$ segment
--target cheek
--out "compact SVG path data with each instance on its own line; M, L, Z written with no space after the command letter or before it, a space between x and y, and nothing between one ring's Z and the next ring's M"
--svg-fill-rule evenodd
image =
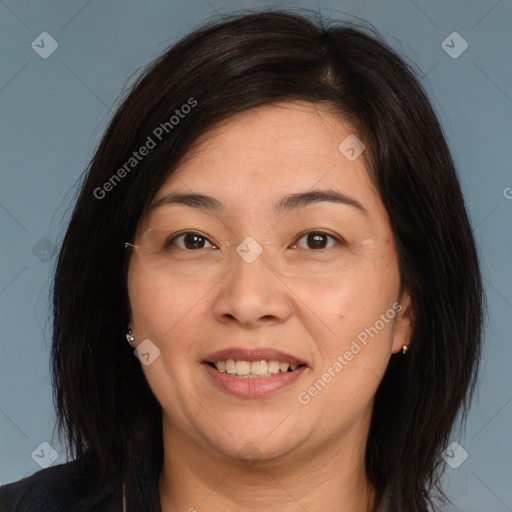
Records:
M330 311L332 332L327 336L317 339L319 353L318 364L315 368L311 379L298 398L300 403L310 401L319 416L318 423L337 425L342 420L358 417L370 408L377 389L384 375L391 356L393 327L398 313L394 293L379 293L379 287L363 291L353 288L346 292L338 292L332 303L337 306L324 311L326 319Z
M326 328L321 331L326 333L317 337L317 344L321 357L320 367L315 373L329 370L340 377L334 380L348 389L360 386L368 379L375 379L382 376L391 355L393 327L398 314L399 273L394 253L387 247L383 247L373 258L369 258L358 267L353 268L339 280L326 281L321 287L310 284L308 302L312 304ZM308 293L304 288L304 296Z
M163 350L167 351L178 347L180 340L187 340L186 332L200 324L197 317L203 315L201 307L202 299L205 295L204 284L187 282L167 281L162 276L148 271L135 262L129 269L128 278L128 290L130 301L133 329L139 339L149 338Z
M381 313L385 313L397 299L400 285L398 267L393 249L388 245L381 245L368 251L358 259L354 257L351 262L334 274L321 276L303 277L295 279L285 279L287 285L304 304L310 307L330 330L325 330L334 336L345 338L349 334L354 335L354 329L363 329L375 323Z

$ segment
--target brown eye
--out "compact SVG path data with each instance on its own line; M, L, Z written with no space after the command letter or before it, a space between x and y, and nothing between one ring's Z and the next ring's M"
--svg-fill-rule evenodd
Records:
M174 245L179 248L189 250L196 250L206 248L216 248L216 246L210 243L208 239L204 236L198 233L189 232L187 233L183 233L174 237L168 242L167 246L170 247Z
M338 242L333 236L326 233L318 232L309 232L300 237L297 242L292 246L295 248L306 248L315 250L316 249L324 249L332 246ZM305 244L301 241L305 241Z

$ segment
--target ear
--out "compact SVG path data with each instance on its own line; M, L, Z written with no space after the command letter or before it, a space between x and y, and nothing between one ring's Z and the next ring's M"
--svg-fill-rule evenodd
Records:
M392 353L396 353L402 350L403 345L407 345L412 335L414 328L414 312L409 293L404 291L401 298L397 303L398 316L394 328L393 338Z

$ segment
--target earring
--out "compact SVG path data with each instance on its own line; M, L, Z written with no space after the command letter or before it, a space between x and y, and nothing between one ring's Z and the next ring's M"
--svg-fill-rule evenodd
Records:
M126 340L130 343L132 343L133 342L135 338L132 335L132 330L130 329L128 329L126 335Z
M402 351L404 355L405 355L408 349L408 345L406 344L404 344L402 348Z

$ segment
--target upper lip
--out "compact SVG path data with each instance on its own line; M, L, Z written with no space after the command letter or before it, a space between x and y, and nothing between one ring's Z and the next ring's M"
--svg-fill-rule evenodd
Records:
M285 362L290 364L303 365L307 365L306 362L292 355L282 351L266 347L251 349L233 347L231 348L223 349L210 354L205 358L205 362L216 363L216 362L230 359L237 360L241 360L251 362L263 360L276 360L280 362Z

